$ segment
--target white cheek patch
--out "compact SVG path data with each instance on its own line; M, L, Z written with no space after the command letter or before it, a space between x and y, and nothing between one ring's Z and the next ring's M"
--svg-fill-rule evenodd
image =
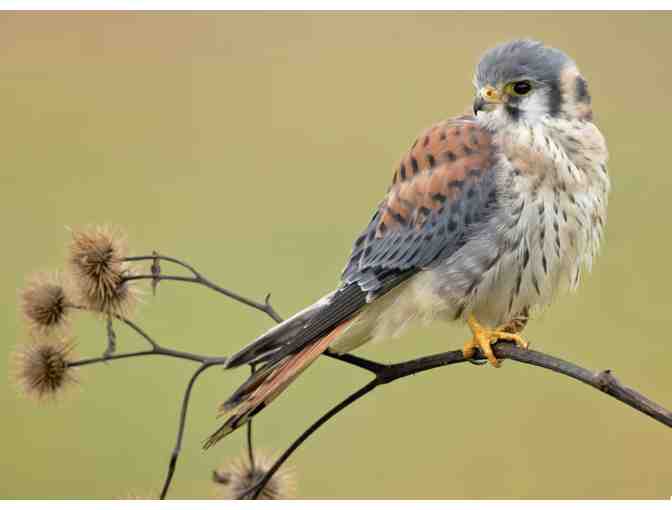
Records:
M523 99L520 104L521 118L528 122L533 123L541 120L541 119L549 114L549 101L548 92L545 90L538 89Z

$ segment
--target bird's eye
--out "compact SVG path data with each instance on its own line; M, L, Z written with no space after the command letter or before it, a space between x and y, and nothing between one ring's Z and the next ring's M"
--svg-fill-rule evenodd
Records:
M519 81L510 83L508 88L513 95L522 96L528 94L532 89L532 85L528 80Z

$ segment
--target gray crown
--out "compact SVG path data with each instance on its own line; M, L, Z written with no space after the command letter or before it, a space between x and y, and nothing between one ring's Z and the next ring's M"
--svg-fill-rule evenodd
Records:
M566 54L559 50L544 46L541 42L530 40L515 40L497 46L487 51L480 60L476 72L476 81L479 86L506 83L524 77L547 83L556 82L559 78L560 72L564 67L575 64Z

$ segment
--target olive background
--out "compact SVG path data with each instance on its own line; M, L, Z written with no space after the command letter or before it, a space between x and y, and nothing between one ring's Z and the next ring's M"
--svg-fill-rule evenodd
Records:
M270 291L277 310L286 317L334 288L355 236L363 229L391 180L393 168L418 133L433 122L464 112L472 102L472 74L480 55L494 44L525 35L561 48L575 58L590 84L597 122L608 140L613 188L603 252L575 295L565 296L531 322L526 334L534 347L596 370L610 368L621 380L668 407L672 406L670 282L670 132L672 67L669 58L671 15L666 13L425 13L3 13L0 17L0 224L3 270L0 274L0 372L9 374L9 353L29 336L17 310L17 293L31 271L64 268L71 227L99 224L119 225L127 234L131 254L158 252L186 259L218 283L259 301ZM499 369L461 365L430 371L379 389L335 418L299 449L290 460L300 498L669 498L672 494L672 435L663 425L586 386L558 374L508 361ZM19 395L9 375L1 387L0 498L111 498L157 494L173 444L183 389L196 365L170 358L138 358L80 368L78 387L54 403L36 403ZM272 325L268 318L204 288L165 281L154 298L147 284L134 318L166 347L226 356ZM216 406L246 377L246 370L226 372L214 367L197 381L171 498L215 497L210 470L243 452L244 434L241 430L205 453L200 442L217 427ZM254 422L258 450L276 455L324 411L368 380L368 375L329 359L321 359ZM403 338L362 348L358 353L387 363L461 347L469 332L464 326L439 324L409 331ZM104 323L94 317L80 316L73 328L79 357L99 355L105 347ZM120 351L144 348L137 336L119 324L117 331ZM163 273L178 274L166 263Z

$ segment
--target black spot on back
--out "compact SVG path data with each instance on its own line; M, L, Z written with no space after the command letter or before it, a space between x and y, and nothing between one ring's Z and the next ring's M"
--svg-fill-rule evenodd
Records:
M400 213L396 212L395 212L391 214L393 215L392 216L399 224L404 225L406 224L406 220Z
M429 215L431 212L432 211L428 208L423 206L419 208L418 213L423 216L429 216Z

